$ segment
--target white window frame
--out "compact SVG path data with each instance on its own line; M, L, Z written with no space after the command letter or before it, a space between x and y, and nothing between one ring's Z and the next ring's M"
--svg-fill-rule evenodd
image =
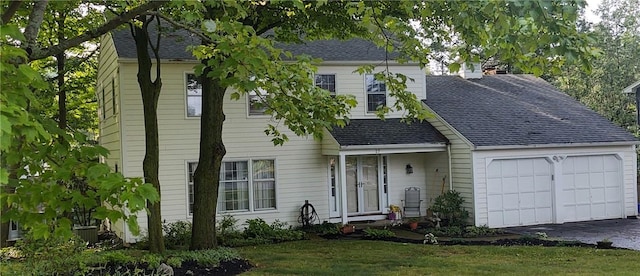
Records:
M376 112L377 108L373 110L369 110L369 95L384 95L385 98L383 107L384 106L386 107L388 103L386 83L383 81L379 81L375 79L375 74L365 74L364 76L364 80L365 102L365 109L367 114L371 114ZM379 87L383 83L385 88L383 92L380 92L372 93L368 91L367 83L367 79L371 77L373 80L375 85L376 83Z
M217 214L238 213L256 213L277 211L278 207L278 190L277 167L277 163L276 158L269 157L261 158L238 159L223 160L223 164L231 162L247 162L248 178L247 177L248 195L248 209L236 210L222 210L223 198L223 189L219 188ZM263 208L256 208L255 196L256 190L256 181L273 181L273 207ZM193 184L190 169L190 165L199 163L195 160L188 160L185 162L186 182L186 209L188 217L192 217L192 194ZM254 161L259 161L264 160L271 161L273 165L273 178L263 179L258 179L254 178L254 170L253 172ZM194 173L197 166L196 164L192 173ZM224 183L220 180L220 184Z
M252 117L262 117L269 116L266 112L267 107L265 106L256 111L252 111L252 100L253 98L257 98L259 102L263 102L262 98L267 97L268 97L268 92L262 89L259 89L260 95L255 91L250 91L246 93L247 95L247 116Z
M337 93L337 77L335 73L325 73L321 74L319 73L314 75L314 85L325 90L329 91L329 92L331 96L335 96ZM324 85L322 84L317 83L317 77L319 76L333 76L333 91L332 91L326 87L322 86Z
M185 106L185 118L191 119L196 118L196 119L201 117L202 111L202 87L200 90L200 95L189 95L187 84L188 86L189 76L192 75L197 79L197 77L195 73L191 72L185 72L184 75L183 85L184 87L184 92L185 102L184 100ZM200 109L199 114L201 115L189 115L189 99L192 98L200 98ZM196 109L196 114L198 114L198 112Z

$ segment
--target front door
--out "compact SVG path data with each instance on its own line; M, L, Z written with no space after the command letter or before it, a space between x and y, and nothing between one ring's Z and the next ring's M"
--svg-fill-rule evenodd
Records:
M346 168L347 202L348 214L353 215L375 213L381 212L380 204L379 185L378 156L348 156L346 159Z

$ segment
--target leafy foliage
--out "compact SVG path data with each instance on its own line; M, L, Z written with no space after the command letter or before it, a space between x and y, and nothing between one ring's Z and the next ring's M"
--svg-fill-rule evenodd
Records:
M184 249L188 247L191 238L192 224L187 221L178 221L171 223L164 223L162 226L164 234L165 246L170 249Z
M460 194L460 193L454 190L449 190L435 199L433 204L431 208L434 213L438 213L438 216L443 219L442 223L445 225L458 226L463 226L467 224L467 220L469 217L469 213L463 206L464 202L464 198Z
M309 233L315 233L319 235L335 235L340 233L340 228L341 224L330 223L326 221L320 224L313 224L306 228L301 228L301 231L302 230Z
M600 54L589 60L593 69L589 72L585 72L569 64L562 67L562 74L546 77L563 91L618 125L638 134L635 115L636 108L633 97L623 93L622 90L636 81L640 80L640 21L637 16L640 11L640 0L622 0L618 1L604 0L596 11L597 15L601 17L601 21L597 23L580 22L581 32L595 38L591 44L601 50Z
M236 247L263 244L277 243L287 241L291 241L304 239L304 231L296 230L289 228L286 223L276 221L270 225L266 223L263 219L258 218L246 220L247 226L242 232L236 231L233 226L225 227L225 230L219 230L218 240L223 246ZM226 221L225 225L230 225L230 222L236 220L232 217L228 216L222 221Z
M367 228L363 230L365 238L377 240L375 239L382 239L394 237L396 236L394 232L390 230L386 229Z

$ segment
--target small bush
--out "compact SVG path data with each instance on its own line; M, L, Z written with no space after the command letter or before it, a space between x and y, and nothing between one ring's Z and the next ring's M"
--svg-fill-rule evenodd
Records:
M182 249L186 247L190 244L192 229L192 224L187 221L179 221L171 223L163 223L162 228L163 228L165 245L169 249Z
M327 222L326 221L321 224L316 224L308 226L309 227L302 228L302 231L304 231L308 233L314 233L320 235L332 235L339 234L340 232L340 224L336 224Z
M240 258L239 254L233 249L222 247L216 249L193 251L181 251L177 252L171 257L176 258L183 260L181 262L190 261L194 261L199 264L205 266L214 266L218 265L222 261L228 261Z
M439 218L443 220L442 221L443 226L463 226L467 224L467 220L469 217L469 212L461 205L465 202L460 193L454 190L450 190L445 193L437 197L434 201L434 203L431 208L432 211L438 214Z
M395 237L395 233L387 229L382 229L366 228L368 229L364 229L364 234L365 238L372 239L383 239L388 238Z

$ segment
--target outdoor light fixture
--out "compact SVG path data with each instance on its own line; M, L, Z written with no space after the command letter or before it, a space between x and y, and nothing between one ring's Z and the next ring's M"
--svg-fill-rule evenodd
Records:
M411 164L407 164L406 167L406 174L412 174L413 172L413 166L412 168Z

